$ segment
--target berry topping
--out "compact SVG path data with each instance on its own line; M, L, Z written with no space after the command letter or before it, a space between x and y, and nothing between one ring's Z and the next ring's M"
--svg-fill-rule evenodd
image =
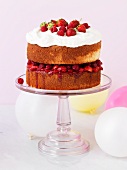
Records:
M48 75L52 75L53 73L53 71L50 71L49 70Z
M19 84L23 84L24 82L25 81L21 78L18 78L18 82Z
M92 67L97 67L97 63L95 62L93 62L92 65Z
M38 68L38 66L32 66L30 69L29 67L30 71L36 71Z
M103 67L102 66L98 67L101 69L99 70L103 70Z
M42 22L40 25L40 31L44 32L48 30L50 30L52 33L57 32L57 35L62 36L64 36L65 31L66 32L66 36L72 36L76 35L76 31L82 32L84 33L86 32L86 28L87 30L90 26L89 27L88 23L86 23L80 24L81 20L80 21L76 20L72 20L69 24L65 19L60 18L62 19L56 20L51 20L50 22L46 23L47 22Z
M57 21L57 25L60 26L67 26L68 24L64 19L60 19Z
M52 65L51 64L47 64L46 67L47 71L48 70L52 69Z
M102 62L100 60L96 60L97 65L100 66L101 66Z
M76 64L72 66L72 69L76 71L80 70L79 69L79 65L77 64Z
M46 67L45 66L44 64L39 64L39 68L41 69Z
M53 67L53 71L54 70L58 69L59 65L54 65Z
M44 32L48 30L47 26L45 25L46 26L43 26L39 29L43 32Z
M32 64L27 64L27 67L28 69L32 67L34 65Z
M66 66L59 66L59 68L57 70L60 72L66 72L67 70Z
M98 72L100 69L100 67L96 66L98 67L94 67L93 70L93 72Z
M64 31L63 30L59 30L57 33L57 35L62 36L64 36Z
M75 29L71 28L70 28L68 29L67 30L66 35L68 36L72 36L76 35L76 33Z
M72 69L68 69L68 73L73 73L73 70Z
M85 69L81 68L79 70L80 73L84 72L84 70Z
M86 27L82 24L78 26L77 29L79 32L84 32L85 34L86 30Z
M59 29L59 30L63 30L65 33L66 31L67 30L65 26L61 26Z
M87 24L89 23L83 23L83 24L87 30L89 28L91 27Z
M32 64L31 60L28 60L27 65L31 65Z

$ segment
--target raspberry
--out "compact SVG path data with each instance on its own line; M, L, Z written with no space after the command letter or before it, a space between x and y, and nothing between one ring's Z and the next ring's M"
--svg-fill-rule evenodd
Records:
M32 67L28 69L31 71L36 71L38 68L38 66L32 66Z
M72 69L76 71L80 70L79 69L79 65L77 64L76 64L72 66Z
M57 70L60 72L66 72L67 70L68 69L64 66L59 66L59 68Z
M87 65L84 69L85 71L92 72L92 67L88 66Z
M18 78L18 82L19 84L23 84L24 82L25 81L21 78Z

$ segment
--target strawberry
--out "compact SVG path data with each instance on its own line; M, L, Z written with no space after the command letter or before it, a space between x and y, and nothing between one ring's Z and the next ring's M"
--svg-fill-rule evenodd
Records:
M47 26L43 26L39 29L43 32L44 32L48 30Z
M68 29L67 30L66 35L68 36L72 36L76 35L76 33L75 29L71 28L70 28Z
M70 22L68 26L68 28L75 28L80 24L79 21L75 20L74 20Z
M59 31L58 30L56 26L54 26L50 29L52 33L55 32Z
M74 28L72 27L74 26L69 23L67 27L67 29L72 28Z
M64 36L64 31L63 30L59 30L58 32L57 30L57 35L62 36Z
M59 30L63 30L65 33L66 31L67 30L65 26L61 26L59 29Z
M65 26L65 27L69 24L63 19L59 19L57 22L57 26Z
M86 29L84 25L82 24L78 26L77 29L79 32L84 32L85 34L86 30Z
M91 27L87 24L89 23L83 23L83 24L87 30L89 28Z
M43 22L40 24L40 28L43 26L47 26L47 23L45 22Z
M58 22L55 20L51 20L52 23L55 24Z

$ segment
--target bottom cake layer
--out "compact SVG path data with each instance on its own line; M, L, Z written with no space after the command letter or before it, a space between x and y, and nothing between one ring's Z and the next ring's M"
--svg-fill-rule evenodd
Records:
M102 71L94 72L87 72L71 74L67 73L59 74L51 74L51 75L43 71L30 71L28 68L26 71L26 82L29 86L41 89L59 90L72 90L83 89L90 88L96 86L100 84L101 72Z

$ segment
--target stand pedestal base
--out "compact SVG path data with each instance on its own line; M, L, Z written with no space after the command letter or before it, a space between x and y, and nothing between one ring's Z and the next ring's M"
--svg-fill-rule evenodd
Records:
M83 139L79 133L72 131L69 129L66 131L59 131L59 130L51 132L45 138L39 142L38 147L39 151L42 153L50 155L79 155L84 153L88 151L89 149L89 143Z

